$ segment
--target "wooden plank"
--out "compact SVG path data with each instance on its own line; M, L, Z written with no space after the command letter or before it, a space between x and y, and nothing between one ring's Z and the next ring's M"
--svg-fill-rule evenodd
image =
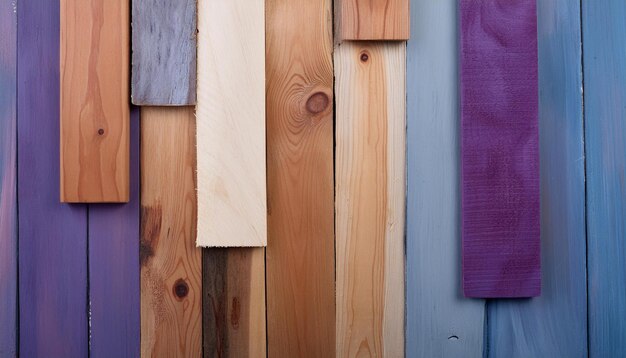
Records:
M335 302L333 158L333 85L332 42L332 13L330 0L266 0L267 117L268 185L268 217L269 239L266 254L268 355L272 357L335 357Z
M62 202L127 202L129 198L129 50L129 0L60 0L60 111L61 115L60 142L60 161L61 171L60 196Z
M18 147L19 263L19 356L24 357L84 357L88 356L87 246L87 220L86 207L82 205L61 205L58 200L59 176L58 154L59 142L57 135L59 131L59 0L45 0L20 3L18 15L18 97L17 110L19 114L17 143Z
M0 357L17 357L17 254L17 229L16 158L17 140L16 136L17 76L17 14L15 3L11 1L0 1L0 62L0 323Z
M337 355L341 357L372 356L400 357L404 355L404 245L405 171L405 103L406 43L345 42L335 48L336 138L336 201Z
M197 245L209 247L240 246L267 246L267 235L266 170L265 139L265 61L264 0L232 0L227 2L214 0L198 0L198 79L197 132L198 223Z
M407 43L407 159L406 306L406 357L483 357L484 301L463 299L461 289L460 253L461 249L460 224L460 181L459 132L458 59L457 0L434 1L430 0L415 0L411 2L412 40Z
M132 67L131 90L132 103L139 105L192 105L196 103L196 0L175 1L161 0L132 0Z
M265 282L265 250L261 248L213 248L203 250L203 339L204 357L260 357L266 357Z
M626 99L626 59L623 54L626 49L626 2L615 0L599 2L584 0L582 4L584 83L584 103L586 166L588 270L589 357L605 357L626 356L626 268L624 258L626 254L626 155L626 110L624 106Z
M139 190L139 109L135 107L131 110L130 137L131 141L130 154L130 202L124 205L90 205L89 210L89 284L90 306L90 357L138 357L140 350L140 281L139 258L137 247L140 229Z
M336 22L338 38L340 41L345 40L408 40L410 34L409 27L410 23L409 0L372 0L368 1L354 0L339 0L335 3L336 9L335 23Z
M195 127L193 107L143 107L141 114L142 119L141 134L141 241L140 254L141 278L141 357L197 357L202 355L201 296L201 250L195 247L196 217L195 168Z
M480 2L472 0L460 0L461 43L460 64L461 112L462 260L464 294L468 297L537 297L541 292L540 243L540 195L538 129L537 40L536 0L520 0L516 2L499 3L494 1Z
M489 357L587 357L587 317L586 266L584 155L582 103L582 86L580 2L566 0L543 0L538 2L539 87L540 99L539 111L541 182L541 226L543 286L541 296L531 300L499 300L488 303L488 325Z

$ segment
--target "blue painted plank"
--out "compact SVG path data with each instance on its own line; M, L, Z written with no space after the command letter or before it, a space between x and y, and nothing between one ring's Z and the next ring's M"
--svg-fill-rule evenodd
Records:
M588 264L589 316L589 357L626 357L626 278L626 3L622 0L582 0L582 12L584 60L586 176L587 184Z
M543 282L541 297L528 300L498 300L488 302L488 337L489 357L587 357L586 264L583 119L582 114L582 75L580 19L580 2L568 0L538 0L539 95L540 157L541 189L541 242Z
M484 301L462 298L460 275L460 244L459 141L458 81L457 60L458 56L457 23L457 0L414 0L411 4L411 39L407 44L407 159L408 163L407 214L407 257L406 288L407 302L406 357L482 357Z

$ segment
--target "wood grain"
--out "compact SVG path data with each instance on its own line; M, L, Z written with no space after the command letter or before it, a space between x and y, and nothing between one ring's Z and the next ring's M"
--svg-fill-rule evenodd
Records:
M196 108L197 126L198 230L197 245L209 247L240 246L267 246L267 219L265 133L265 63L264 0L234 0L228 1L198 0L198 103Z
M62 202L127 202L129 198L129 57L130 44L129 17L130 6L128 0L60 0L60 112L61 116L60 139L60 159L61 175L60 196Z
M330 0L267 0L266 5L266 20L268 187L268 214L269 238L266 252L268 355L272 357L333 357L335 349L335 285L334 261L333 122L332 13Z
M204 357L260 357L266 357L265 284L265 250L261 248L212 248L203 250L203 339Z
M406 251L406 347L407 357L482 357L485 308L484 300L465 300L461 291L460 189L459 125L458 60L457 0L414 0L411 4L411 40L407 42L407 216Z
M405 105L406 43L345 42L335 48L336 138L336 197L337 357L374 356L400 357L404 355L404 251L405 165Z
M141 357L197 357L202 355L201 296L201 250L195 246L196 204L195 181L195 126L192 107L142 107L141 146L141 241L140 254L141 278Z
M196 0L175 1L163 0L132 0L132 64L131 95L133 103L139 105L192 105L196 103Z
M409 27L410 21L409 4L409 0L371 0L367 1L357 0L338 0L335 2L336 12L335 21L337 28L338 40L408 40L410 33Z
M541 228L543 285L541 297L530 300L491 300L488 305L488 331L489 357L587 357L587 322L585 208L584 155L582 101L582 83L580 5L577 1L561 0L540 0L538 4L539 113L541 193Z

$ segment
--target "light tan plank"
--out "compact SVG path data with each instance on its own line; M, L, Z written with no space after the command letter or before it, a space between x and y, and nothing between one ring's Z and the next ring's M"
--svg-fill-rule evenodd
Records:
M370 0L366 1L358 0L335 0L336 12L335 21L337 25L338 40L408 40L410 33L409 29L410 23L409 4L409 0Z

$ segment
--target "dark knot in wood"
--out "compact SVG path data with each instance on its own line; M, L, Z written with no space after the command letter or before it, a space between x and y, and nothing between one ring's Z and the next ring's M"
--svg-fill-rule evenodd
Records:
M189 291L189 288L186 282L182 279L178 279L175 283L173 289L175 295L180 299L181 299L187 296Z
M306 103L306 110L313 114L317 114L322 112L328 107L330 100L327 94L320 92L316 92L309 97Z

